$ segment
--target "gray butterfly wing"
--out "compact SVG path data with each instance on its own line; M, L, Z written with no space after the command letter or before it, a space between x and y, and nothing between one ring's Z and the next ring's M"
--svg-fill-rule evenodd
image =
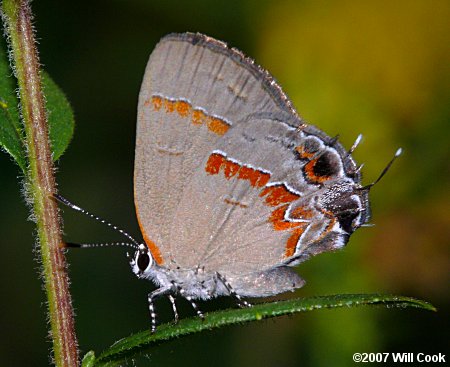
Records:
M241 124L234 127L216 144L216 148L204 160L187 185L175 212L175 220L171 229L171 241L176 251L176 262L178 266L189 268L202 267L210 271L218 271L229 279L238 281L244 276L255 276L285 264L293 265L315 254L336 249L344 245L348 236L342 228L335 214L325 201L341 193L336 191L336 185L352 191L354 183L348 176L341 159L344 150L340 145L330 146L325 145L329 138L313 136L314 129L298 130L292 117L284 120L275 112L250 114ZM322 169L329 164L327 175L313 166L319 161L312 158L317 150L327 161L320 163Z
M193 186L193 177L217 145L219 141L255 111L274 113L285 116L297 116L291 104L271 77L239 52L220 42L202 35L189 33L169 35L162 39L151 55L146 70L139 97L134 180L134 191L136 211L143 236L157 262L168 265L177 257L180 246L190 248L203 245L192 242L174 243L176 239L187 239L178 233L186 230L186 226L191 226L188 230L205 231L201 217L203 208L195 195L188 199L191 191L195 192L202 187ZM183 210L191 212L193 220L182 221L178 218L181 200ZM294 119L298 125L300 120ZM214 205L212 201L207 205Z

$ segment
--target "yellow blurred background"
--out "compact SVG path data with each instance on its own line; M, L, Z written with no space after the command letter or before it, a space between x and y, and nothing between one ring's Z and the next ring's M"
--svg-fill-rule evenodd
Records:
M349 366L354 352L403 352L448 353L448 349L450 204L449 199L450 46L450 2L437 0L357 1L296 1L292 0L202 1L80 1L76 3L43 0L32 3L43 65L67 94L74 108L77 124L73 142L58 164L58 180L61 193L87 209L108 218L138 236L132 197L132 178L137 97L147 58L158 39L168 32L198 31L219 38L242 50L274 75L293 102L300 115L332 136L337 135L348 148L360 132L365 138L354 154L358 163L364 163L364 184L375 180L399 146L404 152L380 183L371 190L374 227L357 230L344 251L318 256L297 268L308 284L291 297L344 293L387 293L407 295L428 300L440 309L436 314L415 310L368 308L319 311L192 336L151 349L136 365L231 366ZM1 327L0 359L16 366L37 366L49 364L44 301L33 251L34 232L21 196L17 170L5 154L0 155L1 188L0 226L2 254L0 261ZM68 253L81 351L101 350L118 339L149 326L146 295L153 285L134 279L121 249L76 251ZM76 243L121 240L120 236L65 209L65 238ZM162 301L158 308L164 321L170 320L170 306ZM207 310L223 306L220 301L203 305ZM191 310L184 304L182 316L191 315Z

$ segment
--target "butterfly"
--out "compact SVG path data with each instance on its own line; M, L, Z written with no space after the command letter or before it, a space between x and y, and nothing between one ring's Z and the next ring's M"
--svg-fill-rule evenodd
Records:
M370 215L368 195L371 187L384 175L401 150L397 152L378 179L370 185L362 186L360 168L351 156L361 139L360 135L349 150L317 128L307 124L300 118L289 99L271 75L238 50L229 47L224 43L201 34L184 33L167 35L157 44L148 61L139 97L134 176L134 195L137 217L144 241L140 243L124 231L115 227L130 240L129 245L136 251L130 256L130 265L138 278L151 280L157 287L148 297L152 333L156 330L155 299L166 295L172 303L175 320L179 320L174 297L181 296L188 300L200 317L204 317L195 301L230 295L243 307L251 306L244 298L271 296L301 288L305 282L292 268L319 253L343 249L354 231L368 222ZM58 195L57 199L74 209L103 221ZM93 247L88 244L70 245L74 247Z

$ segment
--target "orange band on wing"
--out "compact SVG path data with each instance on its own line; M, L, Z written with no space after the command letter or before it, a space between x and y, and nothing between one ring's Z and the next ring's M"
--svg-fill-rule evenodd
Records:
M283 185L275 185L263 189L260 196L266 196L265 204L272 206L277 206L281 204L285 204L273 210L269 219L276 231L290 230L291 234L286 242L285 249L285 257L288 258L294 255L300 238L301 236L308 226L308 222L300 222L286 219L286 214L289 209L290 204L294 201L300 198L300 196L291 192ZM308 219L312 217L313 213L306 208L298 207L290 213L290 219Z
M241 179L248 180L253 187L262 187L266 185L270 179L270 174L265 172L260 171L249 167L242 166L239 172L238 178Z
M290 203L298 199L300 196L291 192L283 185L276 185L272 186L266 187L261 191L260 196L266 196L265 201L267 205L272 206L277 206L286 203Z
M224 121L216 117L209 117L208 115L207 121L207 125L209 130L221 136L225 134L228 130L230 126Z
M206 172L210 174L217 174L221 171L223 171L225 178L230 179L235 176L239 179L249 181L250 185L254 187L262 187L268 182L270 178L270 174L266 172L261 171L255 168L244 166L234 161L229 159L225 156L219 153L212 153L209 157L205 168Z
M301 236L302 235L306 226L305 227L305 228L299 228L293 231L291 235L288 239L286 243L285 257L287 258L293 256L295 253L297 245Z
M214 152L209 157L204 170L209 174L216 175L222 172L227 181L233 178L243 180L247 180L252 187L258 188L262 188L259 194L260 197L265 197L264 202L267 206L276 207L272 212L268 219L272 224L274 231L281 231L287 230L292 233L287 240L285 246L285 257L290 257L294 255L300 237L310 223L307 222L295 221L295 219L310 219L314 214L310 209L302 207L295 208L290 214L291 220L286 219L286 214L289 209L290 204L300 198L300 195L289 190L285 184L278 184L270 186L266 186L272 175L259 169L243 165L218 152ZM237 203L225 198L225 202L232 205ZM238 205L244 208L248 206Z
M220 136L224 135L230 127L229 123L217 116L209 115L199 108L195 108L188 102L184 100L169 99L158 95L154 95L143 104L146 106L151 106L156 111L162 111L168 114L175 113L184 118L189 118L194 125L206 125L210 131Z
M287 221L285 218L286 211L288 210L289 205L284 205L272 211L272 213L269 219L272 222L274 230L280 231L281 230L286 230L298 227L300 225L304 223L302 223L291 221Z
M226 158L222 155L216 153L212 153L214 154L211 154L206 164L205 168L206 172L212 175L217 174L219 173L222 166L226 161Z

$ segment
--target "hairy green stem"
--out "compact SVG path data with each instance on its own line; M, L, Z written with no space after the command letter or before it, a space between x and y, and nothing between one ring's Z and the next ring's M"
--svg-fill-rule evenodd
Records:
M15 74L18 82L22 117L26 139L25 143L28 156L28 166L26 180L27 196L32 205L33 216L36 220L43 274L47 296L49 317L53 342L53 359L56 366L78 366L78 352L67 272L65 258L60 246L62 242L58 210L55 201L50 198L55 191L54 172L48 135L47 119L44 98L42 91L38 57L32 25L32 15L28 0L3 0L2 5L3 20L11 51L11 56Z

